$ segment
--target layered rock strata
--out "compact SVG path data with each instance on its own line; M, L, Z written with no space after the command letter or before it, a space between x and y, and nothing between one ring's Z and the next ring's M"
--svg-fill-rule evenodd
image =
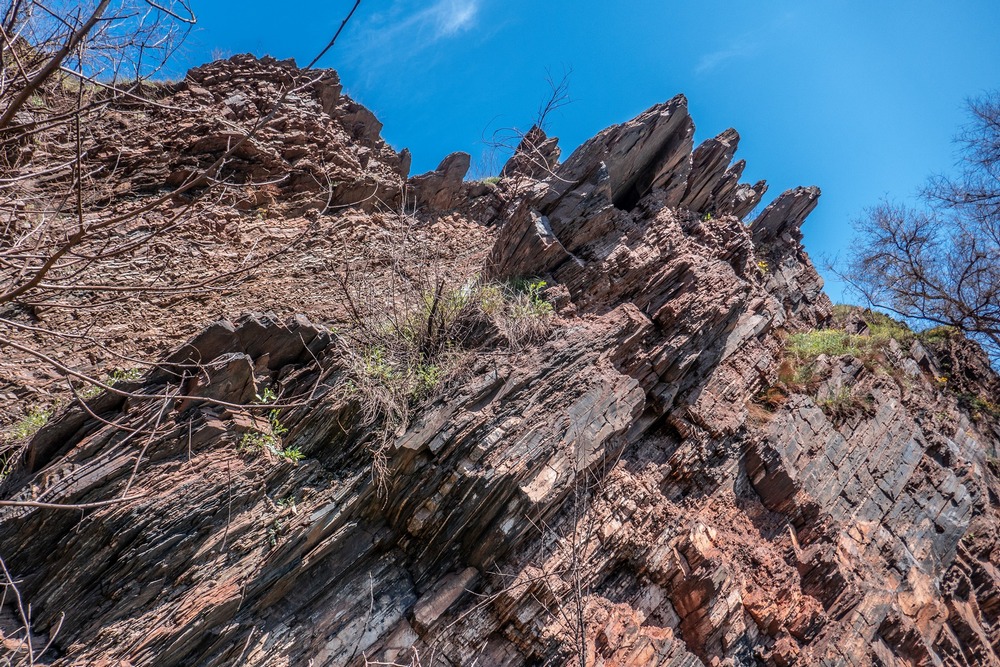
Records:
M730 130L696 148L685 99L679 96L593 138L543 174L514 162L491 197L514 192L484 223L500 227L485 271L496 278L543 275L559 314L549 338L514 354L484 356L422 405L413 422L393 440L383 484L372 472L370 438L354 394L340 390L346 369L336 337L303 319L285 323L266 316L213 325L129 390L148 399L105 394L66 411L40 432L2 487L3 498L43 504L0 508L0 552L32 609L32 626L40 647L59 628L41 665L613 665L1000 665L997 449L1000 433L995 417L976 415L939 381L946 366L978 393L1000 386L975 348L955 340L938 349L915 340L890 348L874 366L848 356L817 359L817 388L764 410L754 400L779 380L787 334L829 324L832 308L801 243L800 228L820 194L815 187L785 192L748 225L740 219L758 204L766 186L739 184L743 163L731 164L739 136ZM242 408L256 382L275 385L296 404L280 413L285 445L305 455L297 464L269 453L249 455L238 443L261 425ZM462 209L461 158L450 158L432 175L412 179L427 209ZM845 385L866 396L864 408L844 415L823 410L824 400ZM81 511L58 511L44 504L107 502ZM215 370L193 384L187 371L195 361ZM329 88L315 103L339 109ZM16 633L14 616L3 617L5 637ZM174 404L181 379L190 398ZM532 146L556 147L537 132Z

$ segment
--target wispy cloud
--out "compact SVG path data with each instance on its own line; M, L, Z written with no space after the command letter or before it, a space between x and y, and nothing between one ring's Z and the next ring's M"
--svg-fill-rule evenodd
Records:
M397 1L386 11L371 15L361 29L362 39L370 44L388 45L405 38L413 49L468 30L475 26L482 0L435 0L417 10L410 9L413 3Z
M754 54L758 46L756 43L748 42L738 42L726 48L704 54L698 61L694 69L695 74L702 75L711 72L727 62L748 57Z
M795 26L801 19L801 13L796 10L790 10L776 15L763 25L755 27L754 31L735 35L721 48L703 54L696 63L693 70L695 75L705 75L733 61L748 59L767 49L768 42L772 42L775 35L796 30Z
M473 27L479 8L479 0L441 0L434 5L430 7L431 17L434 22L436 36L441 37L454 34Z

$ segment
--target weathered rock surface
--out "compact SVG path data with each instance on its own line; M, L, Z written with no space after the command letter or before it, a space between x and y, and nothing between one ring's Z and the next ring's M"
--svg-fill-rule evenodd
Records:
M395 153L380 137L381 125L372 112L341 94L342 86L335 71L300 71L292 60L282 61L243 54L192 69L182 81L165 87L158 105L145 111L139 127L134 115L114 116L118 122L96 128L98 145L93 156L116 175L120 196L159 191L165 187L175 187L214 162L238 142L261 120L266 121L251 139L240 145L216 176L248 187L245 199L234 203L238 206L259 207L279 203L293 210L349 206L374 209L376 198L389 204L398 204L408 167L405 156ZM119 143L121 134L133 136L137 141L123 150ZM274 192L262 199L259 184Z
M817 188L798 188L779 197L749 227L739 219L755 206L765 187L738 184L743 164L730 165L738 137L730 130L692 150L693 124L680 96L585 142L553 175L510 167L530 181L504 209L496 241L485 271L497 277L541 275L559 292L557 326L544 341L512 354L484 355L423 405L392 443L384 486L371 474L370 431L359 424L357 395L343 389L344 361L336 337L304 319L283 323L265 315L211 326L131 388L148 399L105 394L68 409L36 435L27 454L0 488L4 499L50 504L119 501L72 512L44 506L0 507L0 552L30 607L38 646L53 634L53 648L34 664L71 665L617 665L1000 665L1000 484L995 456L1000 439L996 416L973 410L964 395L996 396L1000 383L977 350L962 341L894 346L873 365L849 357L817 359L815 392L795 394L765 411L755 399L779 379L786 334L829 323L832 307L800 242L800 227L820 196ZM300 463L239 445L262 427L260 417L234 404L247 400L250 380L276 387L294 404L280 412L284 445L305 455ZM467 157L452 155L433 173L410 180L428 211L461 208ZM845 385L864 397L863 408L840 415L823 407ZM4 637L16 636L16 615L0 617ZM196 377L193 399L174 403L173 397ZM961 394L943 389L944 372L958 379Z
M543 180L552 174L558 165L558 161L561 154L557 137L549 138L541 128L535 125L522 138L516 148L514 153L501 170L500 174L501 178L516 178L523 177L539 180Z
M471 155L461 152L457 152L446 156L434 171L410 178L409 185L418 209L432 211L445 211L455 208L464 202L463 191L464 179L471 165Z

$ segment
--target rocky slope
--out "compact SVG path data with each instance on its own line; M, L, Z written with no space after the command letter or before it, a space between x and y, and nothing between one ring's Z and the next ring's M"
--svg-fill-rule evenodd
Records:
M875 346L877 322L860 312L834 313L802 245L800 228L820 196L814 186L784 193L746 224L767 186L739 184L743 162L732 163L739 137L732 129L695 147L685 98L679 96L589 140L560 164L557 144L538 129L528 133L497 185L465 183L468 156L450 155L436 172L408 179L407 159L380 143L377 121L331 85L294 107L301 139L280 128L243 157L246 169L261 176L283 159L320 161L310 143L318 126L340 137L321 160L350 163L334 194L342 209L313 205L321 223L356 227L359 241L376 233L379 212L360 201L364 188L417 205L415 217L450 254L466 252L493 281L541 275L557 315L544 340L511 349L489 326L462 373L436 387L392 438L385 476L373 475L371 446L378 427L360 417L362 397L346 382L352 371L338 333L307 320L260 315L210 325L121 395L106 393L67 409L39 432L0 489L4 498L36 505L0 508L0 553L31 613L34 646L52 645L34 664L69 665L893 665L1000 665L1000 537L997 397L1000 383L976 347L958 337L888 336ZM299 75L291 64L239 58L195 70L173 95L202 97L239 115L271 77ZM293 404L279 412L282 447L302 452L302 461L239 446L267 425L246 405L266 385ZM871 354L817 354L797 362L789 351L796 336L834 325ZM9 656L23 656L17 612L9 596L0 624ZM311 206L305 175L273 196L300 209ZM158 189L195 156L143 177ZM200 382L178 382L192 362L204 365ZM97 503L81 511L52 508L65 503ZM185 138L171 155L192 153Z

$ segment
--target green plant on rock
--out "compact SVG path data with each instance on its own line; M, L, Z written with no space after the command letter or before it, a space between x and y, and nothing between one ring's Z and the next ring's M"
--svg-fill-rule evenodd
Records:
M275 518L268 527L267 533L268 543L271 548L276 547L280 533L283 527L283 521L279 518Z
M938 344L942 344L960 334L958 328L951 326L943 325L934 327L924 330L918 334L918 338L923 342L934 345Z
M28 411L21 419L12 426L9 432L10 439L17 441L28 439L46 425L54 413L54 409L47 409L36 406L32 406Z
M825 355L833 357L847 355L859 357L863 352L857 337L839 329L820 329L796 333L789 336L786 345L786 352L800 362L807 363L814 361L821 355Z
M265 405L274 403L278 397L273 388L268 386L263 388L259 393L255 393L255 402L259 404Z
M883 314L866 310L863 317L867 331L863 333L851 333L841 328L816 329L793 334L786 340L786 352L801 363L808 363L823 355L834 357L849 355L868 363L877 355L886 351L894 341L901 346L907 345L915 338L915 334L907 327ZM834 311L835 321L844 319L849 310Z
M843 422L852 416L861 412L868 412L872 406L872 401L869 396L856 394L854 390L845 386L839 388L833 393L816 401L817 405L829 416L835 421Z
M282 446L282 438L289 430L282 424L279 418L279 410L273 409L268 414L268 422L266 428L245 432L238 446L238 450L252 453L266 451L291 462L296 463L303 459L304 455L299 448L288 448Z
M299 448L284 448L279 453L282 457L291 462L296 463L304 459L304 455Z
M542 339L549 332L554 314L554 307L543 295L548 284L543 280L535 278L518 278L506 282L487 285L482 288L480 299L480 311L497 329L512 347L518 349L531 342Z
M972 394L962 394L958 396L959 402L969 411L970 415L974 421L979 421L986 418L995 419L1000 419L1000 405L994 402L982 395Z
M138 368L132 368L128 369L116 369L102 378L102 382L106 385L113 387L122 383L131 382L138 380L142 377L142 369ZM96 385L93 385L82 388L78 393L81 399L87 400L95 397L105 390L101 387Z

